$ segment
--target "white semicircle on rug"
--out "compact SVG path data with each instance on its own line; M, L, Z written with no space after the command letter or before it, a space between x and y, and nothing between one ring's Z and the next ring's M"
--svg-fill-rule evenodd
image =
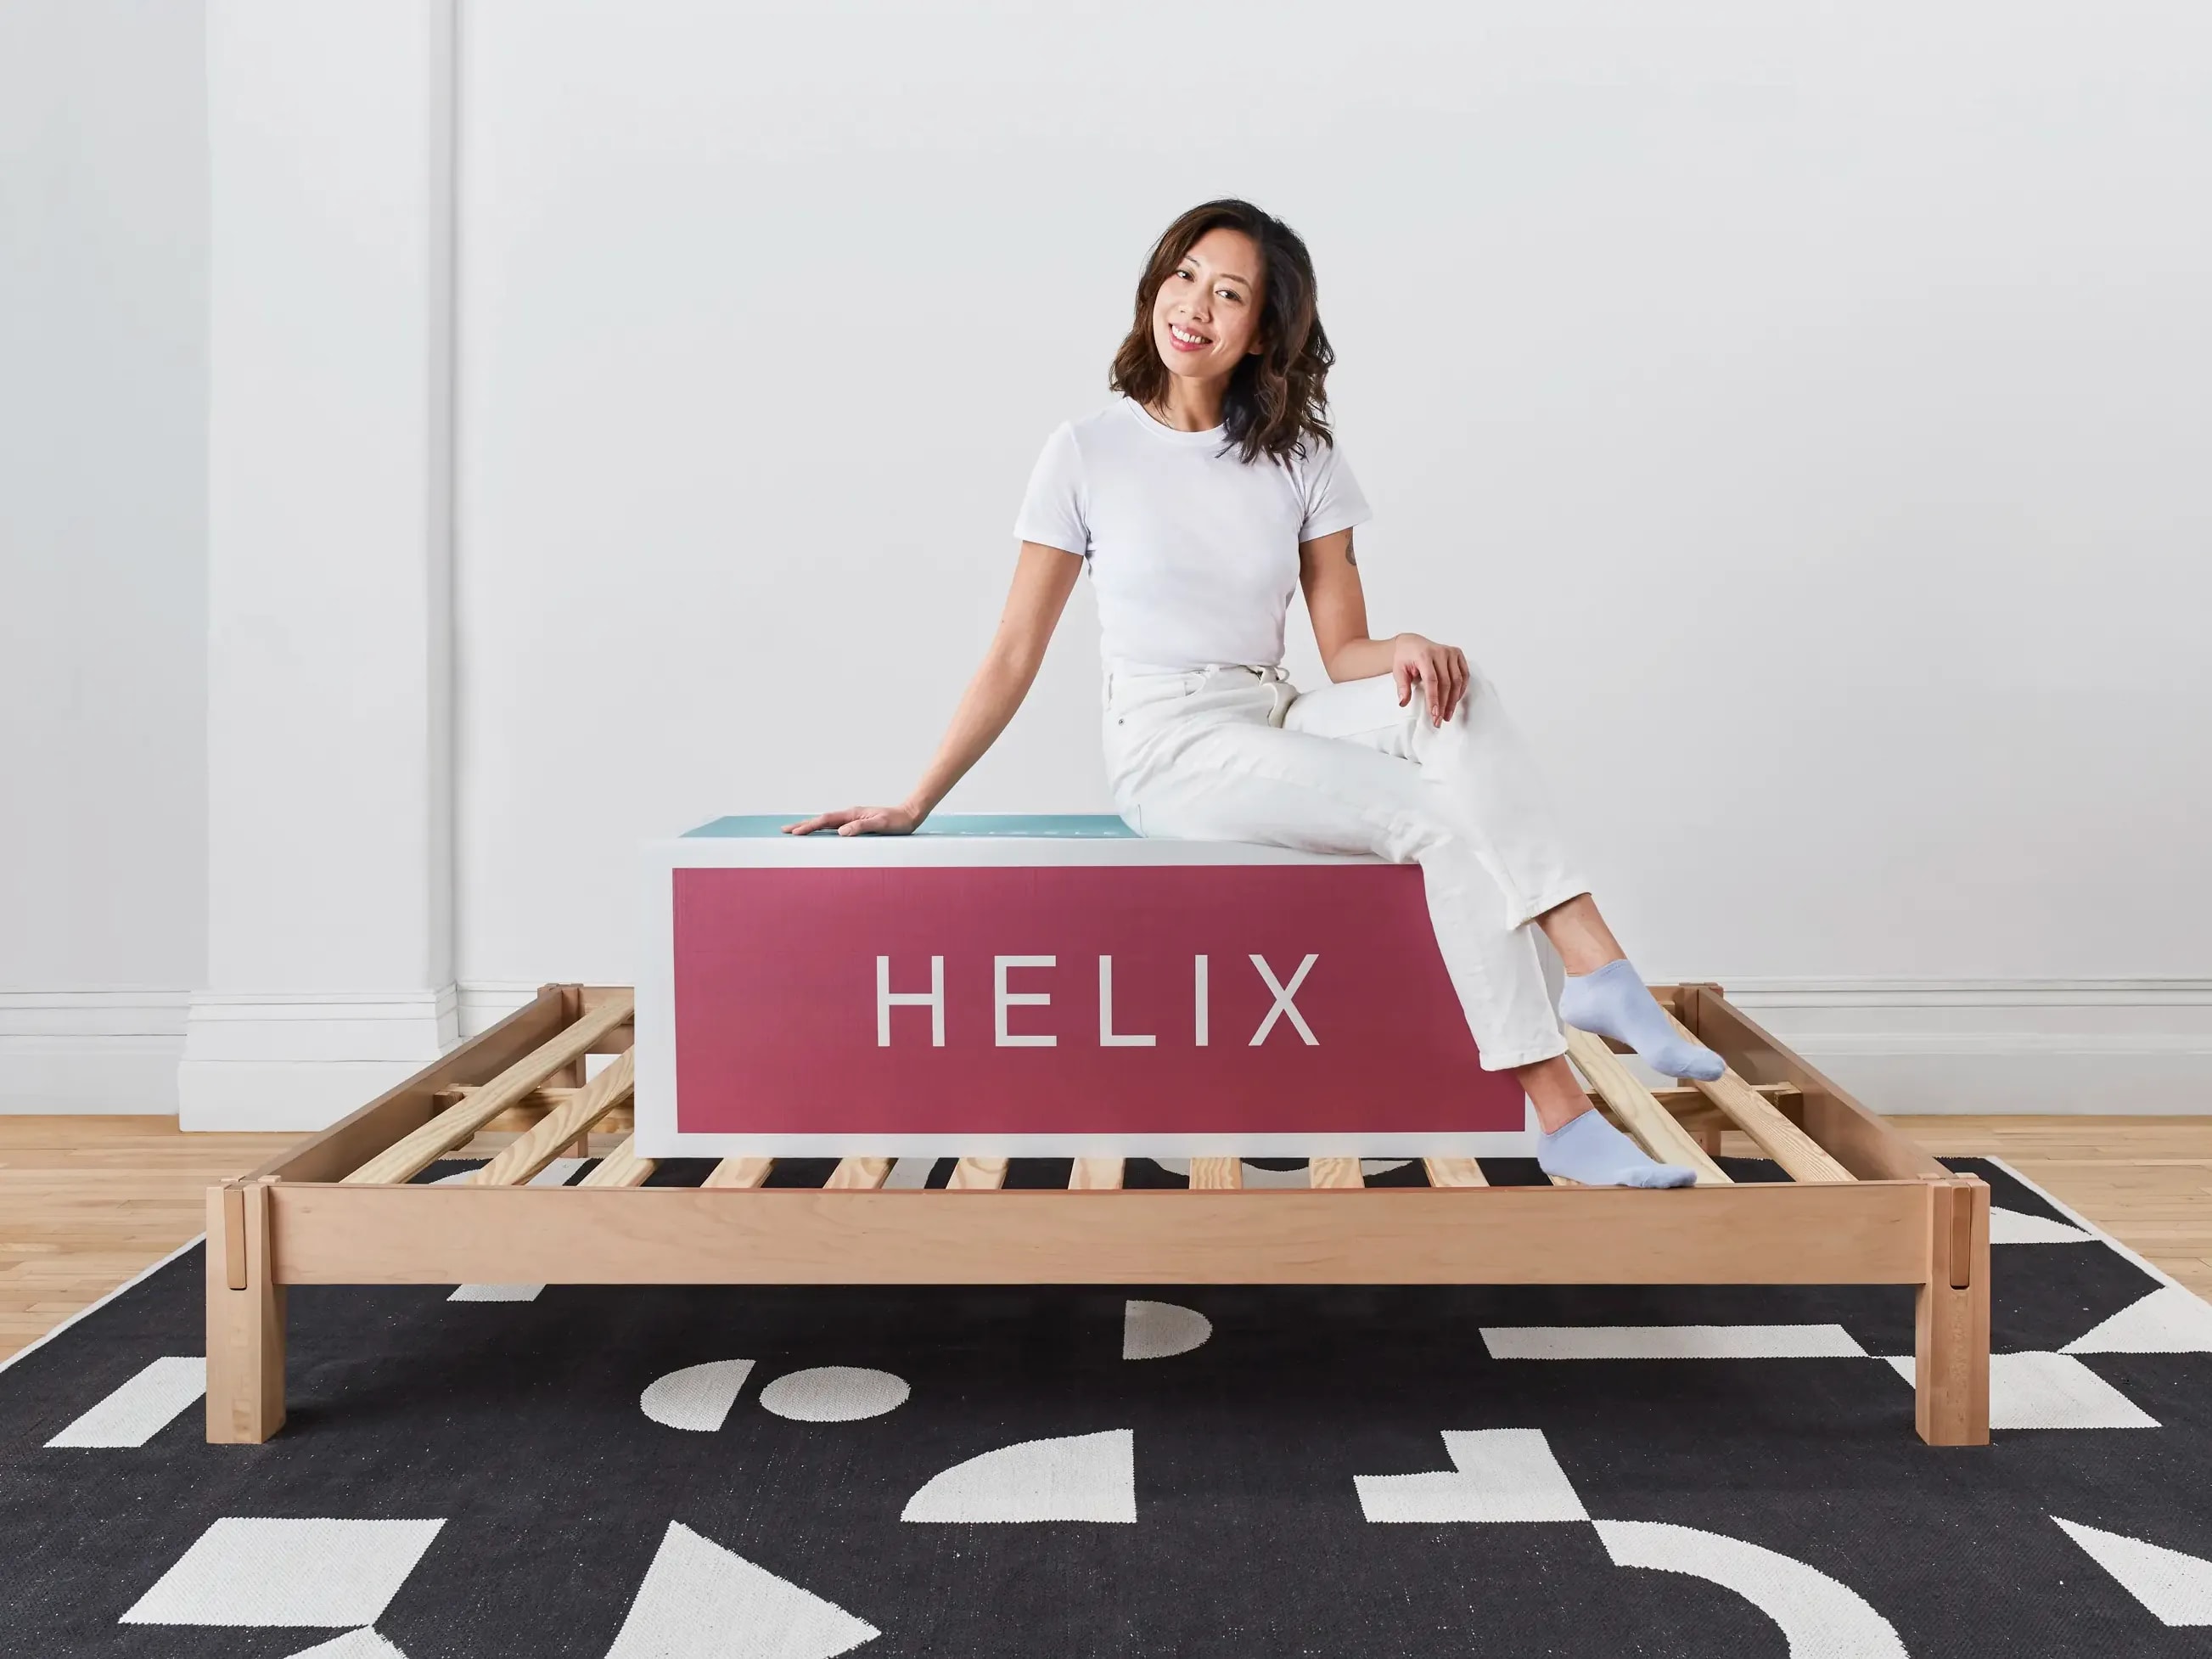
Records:
M2069 1521L2053 1515L2051 1518L2094 1560L2151 1614L2169 1628L2212 1626L2212 1562L2126 1535Z
M1990 1376L1990 1427L1993 1430L2154 1429L2161 1425L2108 1382L2068 1353L2028 1352L1991 1355ZM1912 1356L1888 1357L1886 1362L1909 1383L1915 1382L1916 1363Z
M1743 1597L1779 1626L1796 1659L1906 1659L1907 1651L1890 1623L1851 1588L1800 1560L1769 1548L1697 1528L1663 1522L1599 1520L1594 1525L1615 1565L1680 1573L1719 1585Z
M2179 1285L2169 1285L2153 1291L2064 1346L2064 1353L2105 1352L2154 1353L2212 1352L2212 1305Z
M691 1431L710 1432L721 1428L756 1361L740 1358L703 1362L662 1375L643 1390L639 1400L640 1410L651 1420L666 1427Z
M2065 1223L1998 1206L1991 1206L1989 1238L1991 1245L2044 1243L2081 1243L2095 1242L2093 1235Z
M1453 1471L1387 1475L1355 1475L1354 1482L1365 1520L1377 1523L1514 1523L1588 1521L1587 1510L1540 1431L1528 1428L1442 1432Z
M1243 1159L1240 1163L1241 1180L1244 1188L1306 1188L1311 1184L1309 1167L1303 1163L1295 1170L1273 1170ZM1189 1172L1189 1159L1182 1158L1155 1158L1152 1161L1164 1170L1188 1179Z
M1245 1189L1303 1189L1311 1185L1310 1168L1304 1163L1295 1169L1286 1170L1272 1169L1248 1161L1241 1161L1241 1182Z
M854 1614L754 1564L676 1521L671 1522L605 1659L727 1659L740 1653L747 1659L831 1659L874 1639L882 1633Z
M1126 1360L1143 1360L1176 1356L1194 1350L1209 1340L1213 1331L1210 1321L1201 1312L1177 1304L1150 1300L1126 1299L1121 1357Z
M288 1659L408 1659L401 1649L371 1628L365 1627L354 1630L291 1655Z
M986 1452L940 1471L914 1494L901 1515L903 1522L1011 1523L1064 1521L1134 1523L1133 1431L1115 1430L1090 1434L1029 1440Z
M886 1414L905 1402L911 1390L905 1380L884 1370L855 1367L830 1366L799 1370L780 1376L763 1389L758 1397L760 1405L773 1414L792 1420L807 1422L843 1422Z

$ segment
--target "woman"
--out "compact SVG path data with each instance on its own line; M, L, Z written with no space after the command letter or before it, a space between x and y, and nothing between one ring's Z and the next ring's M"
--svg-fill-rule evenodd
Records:
M1179 217L1157 242L1138 290L1133 325L1113 362L1115 403L1050 434L1016 522L1020 561L996 635L924 778L902 805L834 811L784 828L790 833L909 833L997 738L1027 693L1079 571L1092 574L1102 624L1107 759L1117 810L1140 835L1241 841L1420 863L1434 933L1486 1070L1512 1070L1538 1113L1543 1170L1590 1185L1687 1186L1693 1171L1655 1162L1594 1110L1566 1060L1560 1021L1622 1041L1666 1075L1717 1079L1723 1062L1673 1028L1609 930L1553 830L1535 774L1492 687L1460 650L1411 633L1370 638L1352 538L1370 514L1325 421L1324 378L1334 358L1319 319L1309 252L1291 228L1249 204L1232 199L1206 203ZM1292 585L1302 586L1330 686L1302 694L1279 666ZM1569 975L1555 1015L1531 928L1542 930Z

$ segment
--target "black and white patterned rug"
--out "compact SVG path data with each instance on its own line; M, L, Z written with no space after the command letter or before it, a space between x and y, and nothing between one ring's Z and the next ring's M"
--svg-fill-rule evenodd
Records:
M2212 1310L1991 1161L1955 1160L1995 1188L1993 1447L1937 1451L1912 1434L1911 1291L1881 1288L751 1289L497 1286L295 1289L287 1429L262 1448L203 1443L200 1248L192 1246L0 1372L0 1653L350 1659L495 1655L825 1659L830 1656L1563 1656L2212 1655ZM1014 1166L1017 1182L1065 1182L1065 1165ZM1419 1182L1418 1164L1374 1176Z

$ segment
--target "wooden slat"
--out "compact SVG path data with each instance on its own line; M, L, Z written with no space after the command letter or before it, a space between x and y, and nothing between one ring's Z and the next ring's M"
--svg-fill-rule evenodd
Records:
M503 1185L525 1182L550 1164L574 1140L585 1134L616 1105L629 1098L634 1091L634 1054L625 1051L582 1089L577 1090L568 1103L544 1118L459 1184Z
M1468 1158L1425 1158L1423 1161L1429 1184L1433 1188L1482 1188L1488 1184L1477 1160Z
M631 1005L624 1000L610 1000L509 1066L488 1085L343 1177L346 1185L405 1183L448 1150L464 1141L516 1099L538 1087L553 1073L584 1054L632 1016Z
M1125 1160L1118 1158L1079 1158L1073 1161L1069 1182L1070 1190L1120 1190L1123 1185Z
M550 1113L571 1101L580 1091L577 1087L550 1083L522 1097L479 1128L478 1136L523 1133ZM625 1103L616 1105L597 1124L595 1133L626 1134L635 1127L631 1105ZM441 1110L469 1097L481 1085L469 1085L442 1090L436 1095L434 1110ZM1700 1109L1705 1105L1699 1097Z
M556 1110L572 1101L580 1091L579 1086L548 1083L520 1097L511 1104L509 1111L532 1111L541 1115ZM459 1085L438 1092L437 1103L441 1109L464 1102L481 1090L483 1084Z
M1653 1088L1649 1091L1656 1100L1679 1116L1685 1112L1702 1112L1708 1109L1709 1102L1698 1088L1686 1086ZM1795 1098L1799 1092L1794 1085L1789 1083L1752 1085L1747 1083L1745 1086L1772 1103Z
M948 1182L948 1189L996 1190L1003 1188L1009 1160L1004 1158L975 1158L958 1159Z
M1801 1182L1849 1182L1856 1177L1730 1068L1717 1081L1692 1080L1702 1092L1793 1179ZM1697 1039L1680 1020L1668 1016L1677 1032L1693 1042Z
M616 1149L600 1160L571 1190L586 1188L633 1188L643 1185L657 1168L657 1160L641 1158L635 1152L634 1137L623 1140ZM527 1188L516 1190L540 1190Z
M628 986L603 986L580 985L574 988L577 993L581 1012L587 1014L611 1001L633 998L634 988Z
M333 1182L430 1120L439 1111L438 1095L453 1085L489 1079L539 1046L562 1029L562 986L542 986L536 997L483 1033L464 1042L423 1069L311 1139L287 1148L241 1178L250 1180L272 1175L287 1181Z
M764 1183L773 1167L774 1159L763 1158L732 1158L720 1161L701 1184L705 1188L757 1188Z
M1721 1054L1733 1069L1752 1082L1790 1081L1801 1091L1802 1127L1824 1150L1862 1181L1912 1178L1952 1180L1951 1171L1770 1034L1723 995L1718 985L1699 983L1681 988L1695 1015L1683 1019L1702 1043Z
M1316 1188L1361 1188L1365 1185L1359 1158L1320 1158L1309 1160L1310 1185Z
M1243 1186L1241 1160L1235 1158L1194 1158L1189 1160L1189 1186L1192 1190L1228 1190L1241 1189Z
M825 1188L874 1190L882 1188L896 1160L889 1158L848 1158L840 1160L825 1183Z
M1570 1056L1592 1087L1609 1104L1643 1148L1659 1162L1689 1167L1696 1172L1698 1185L1729 1184L1730 1179L1595 1034L1570 1027L1566 1029Z

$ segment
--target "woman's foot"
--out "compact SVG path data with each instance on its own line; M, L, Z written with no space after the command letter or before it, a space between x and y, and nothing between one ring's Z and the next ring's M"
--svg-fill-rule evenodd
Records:
M1567 975L1559 1005L1559 1018L1568 1025L1625 1042L1656 1071L1668 1077L1708 1080L1718 1079L1726 1069L1722 1056L1679 1033L1628 960L1624 956L1586 974Z
M1560 1127L1540 1135L1538 1164L1547 1175L1590 1186L1623 1186L1644 1188L1674 1188L1692 1185L1696 1173L1689 1168L1656 1162L1594 1109L1582 1112Z

